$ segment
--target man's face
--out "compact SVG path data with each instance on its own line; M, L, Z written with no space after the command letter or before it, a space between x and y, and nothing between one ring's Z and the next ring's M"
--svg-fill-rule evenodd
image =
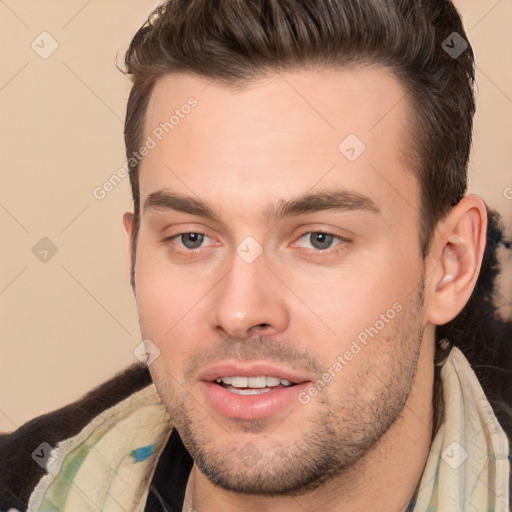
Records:
M135 288L142 332L161 352L149 367L159 394L183 440L201 470L222 487L240 492L259 494L295 493L310 489L354 464L374 446L401 414L415 381L424 327L423 270L419 238L419 186L403 155L409 143L407 129L410 123L404 89L386 68L361 68L276 74L237 92L214 82L184 74L160 79L152 94L145 121L145 134L158 142L142 162L140 174L141 215L135 267ZM179 121L158 140L155 130L175 113L179 109ZM191 96L198 102L194 108L180 109ZM207 205L212 212L196 208L199 202Z

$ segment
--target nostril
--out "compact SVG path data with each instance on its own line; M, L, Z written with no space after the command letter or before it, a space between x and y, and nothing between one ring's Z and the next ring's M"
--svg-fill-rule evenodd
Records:
M265 332L267 329L271 327L271 325L267 323L262 323L258 324L254 324L249 331L255 335L258 333L263 334L261 331Z

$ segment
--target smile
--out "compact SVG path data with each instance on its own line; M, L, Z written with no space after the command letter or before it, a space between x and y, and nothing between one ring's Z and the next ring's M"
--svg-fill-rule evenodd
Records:
M229 392L241 395L255 395L264 393L293 386L295 384L287 380L272 376L254 376L250 377L238 376L228 376L226 377L218 378L214 381Z

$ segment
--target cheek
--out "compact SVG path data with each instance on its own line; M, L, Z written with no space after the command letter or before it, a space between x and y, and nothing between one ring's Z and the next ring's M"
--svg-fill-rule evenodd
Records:
M204 317L207 313L204 299L208 290L208 283L174 271L162 254L165 251L152 251L140 244L137 255L135 271L135 284L139 319L143 336L152 340L162 352L172 352L176 357L186 347L191 348L188 340L201 338L192 334L205 322L197 322L198 315ZM186 344L178 340L188 339Z
M135 268L135 283L138 303L143 307L147 307L157 315L165 311L173 316L178 316L181 310L188 301L189 296L192 297L197 293L196 280L185 272L178 272L176 266L171 265L170 260L165 248L156 244L153 240L148 240L141 234L138 245Z
M398 248L383 245L370 251L360 251L352 257L347 257L342 264L328 269L311 267L291 270L294 291L304 304L319 320L318 325L334 340L345 341L376 322L381 314L385 315L395 304L395 309L403 306L408 297L417 294L417 287L421 280L422 269L417 256L413 258ZM306 312L308 319L310 314Z

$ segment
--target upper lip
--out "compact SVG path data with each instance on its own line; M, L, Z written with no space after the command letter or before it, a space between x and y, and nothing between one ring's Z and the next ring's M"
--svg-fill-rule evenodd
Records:
M306 382L312 380L304 374L300 374L292 370L279 367L271 364L260 362L222 362L209 366L201 371L199 375L199 380L212 382L219 378L231 376L253 377L262 376L270 376L285 379L295 384Z

